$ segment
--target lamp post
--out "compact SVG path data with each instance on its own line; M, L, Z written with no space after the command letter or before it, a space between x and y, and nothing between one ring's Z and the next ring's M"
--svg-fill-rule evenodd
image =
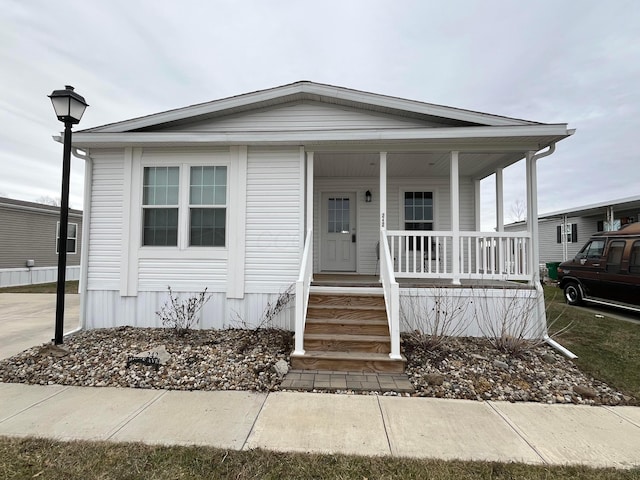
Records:
M74 87L66 85L65 90L55 90L49 96L58 119L65 124L63 150L63 167L58 250L57 295L54 345L59 345L63 343L64 308L65 296L66 264L67 251L69 188L72 124L78 124L88 104L83 97L74 92Z

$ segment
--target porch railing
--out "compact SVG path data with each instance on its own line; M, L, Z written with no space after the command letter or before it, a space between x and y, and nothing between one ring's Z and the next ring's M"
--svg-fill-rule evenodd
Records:
M531 241L529 233L523 232L458 232L459 250L459 271L454 272L453 251L454 234L450 231L387 231L386 235L392 261L393 271L396 277L420 278L485 279L508 280L531 280L533 272L529 257Z
M295 313L295 343L293 355L304 355L304 333L306 320L306 316L309 298L310 286L313 274L313 230L309 229L305 240L299 276L296 282L295 293L296 308Z
M394 265L388 243L386 242L387 234L386 230L381 228L380 245L380 275L384 293L388 322L391 340L391 348L390 359L401 359L400 348L400 310L399 283L395 280L394 269Z

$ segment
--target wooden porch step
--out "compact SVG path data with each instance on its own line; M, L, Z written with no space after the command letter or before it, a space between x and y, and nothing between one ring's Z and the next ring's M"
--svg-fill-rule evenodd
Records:
M304 346L306 350L317 351L336 351L355 352L390 353L390 335L338 334L307 333L304 337Z
M309 370L352 371L382 373L403 373L406 361L404 356L400 359L392 359L384 353L344 352L324 351L306 351L303 356L290 356L292 368L296 369Z
M346 307L356 309L362 309L385 310L385 306L384 297L379 295L359 295L319 294L310 294L308 307L319 308L327 308Z
M363 335L389 335L389 330L386 318L380 319L344 318L307 318L306 322L305 335L310 334L340 334Z
M349 308L342 308L320 307L320 308L309 306L307 310L307 317L327 319L336 318L344 319L367 320L386 320L386 313L385 309L371 309Z

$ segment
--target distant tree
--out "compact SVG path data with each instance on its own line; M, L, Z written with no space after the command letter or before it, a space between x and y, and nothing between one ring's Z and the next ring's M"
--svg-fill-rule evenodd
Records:
M526 205L522 199L518 199L511 205L510 212L510 217L513 222L518 222L526 220Z
M61 200L58 196L58 198L54 198L50 196L45 195L38 198L34 201L37 203L54 206L59 207L61 204Z

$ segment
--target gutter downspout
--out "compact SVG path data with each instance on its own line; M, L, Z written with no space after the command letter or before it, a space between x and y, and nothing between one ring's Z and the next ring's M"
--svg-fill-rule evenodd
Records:
M542 339L552 347L559 351L566 356L571 359L577 358L577 356L554 340L550 338L546 331L546 313L544 299L544 291L540 282L539 275L534 275L534 283L538 296L538 306L539 318L543 318L545 323L545 334ZM531 169L533 178L531 182L535 182L534 189L536 193L536 204L537 202L537 184L536 161L554 153L556 145L554 141L549 147L548 150L531 156ZM538 225L537 204L532 206L528 211L533 213L533 218L531 220L531 225L536 230L532 234L538 235ZM537 269L539 261L539 251L534 251L534 263L533 267ZM537 240L536 243L539 247Z
M79 326L75 329L63 335L70 336L83 330L85 326L86 300L86 288L88 269L89 235L89 229L91 214L92 166L93 168L92 160L88 153L81 153L78 148L72 146L72 152L73 156L85 161L83 212L82 246L81 261L81 268L79 286L80 303ZM53 136L54 141L61 142L62 138L59 136Z

